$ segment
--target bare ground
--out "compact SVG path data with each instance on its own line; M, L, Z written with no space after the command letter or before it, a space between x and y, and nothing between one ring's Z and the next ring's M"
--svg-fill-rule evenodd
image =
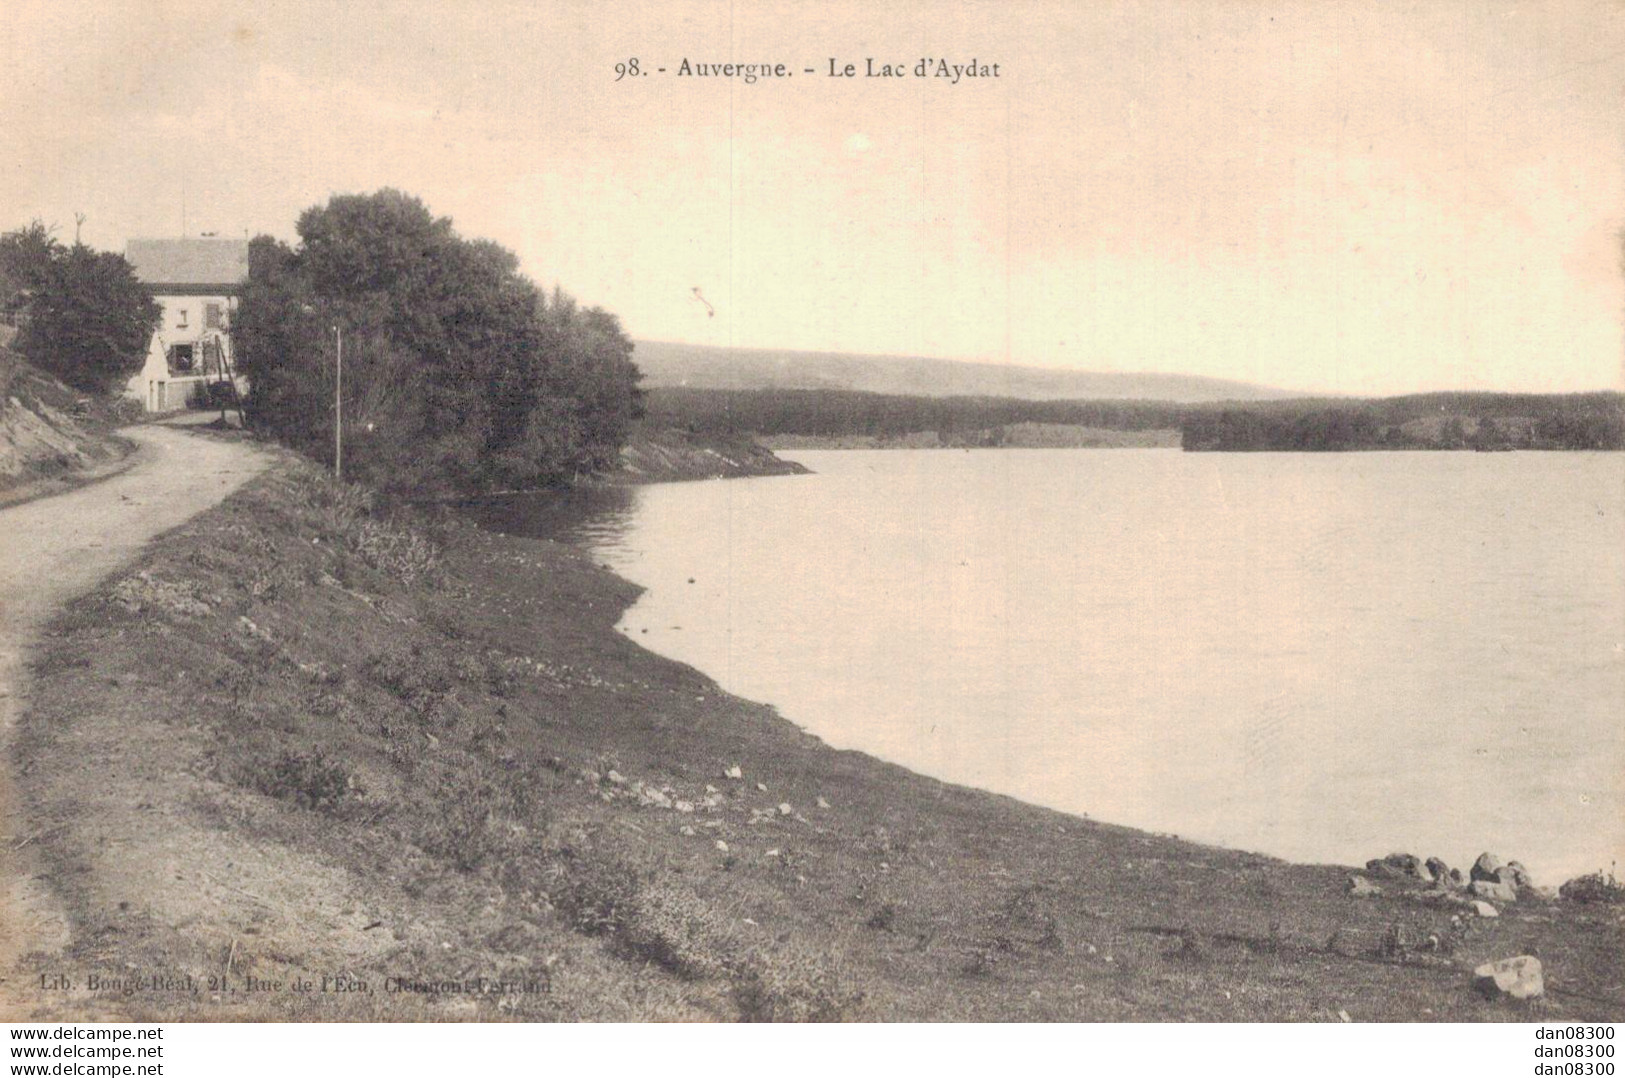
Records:
M268 459L249 445L204 439L158 427L142 427L126 432L138 447L129 467L122 473L66 493L13 506L0 513L0 747L9 759L11 733L27 698L24 670L40 629L63 603L87 590L135 556L149 541L223 499L264 468ZM59 907L37 878L34 835L16 812L18 803L9 772L0 773L0 970L10 970L23 949L49 951L66 943L68 930ZM0 1013L7 1011L9 979L0 986Z

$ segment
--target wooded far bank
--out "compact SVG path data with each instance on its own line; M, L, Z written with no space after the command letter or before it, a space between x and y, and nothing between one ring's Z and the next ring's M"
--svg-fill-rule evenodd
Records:
M1062 425L1120 431L1179 430L1181 446L1188 451L1336 451L1382 449L1480 449L1625 450L1625 394L1611 392L1559 395L1445 392L1376 399L1307 398L1290 400L1185 404L1151 401L1038 401L983 397L923 397L836 390L736 390L656 388L647 391L646 406L650 422L698 434L859 438L898 441L930 431L946 446L995 446L1009 444L1008 429L1024 424Z

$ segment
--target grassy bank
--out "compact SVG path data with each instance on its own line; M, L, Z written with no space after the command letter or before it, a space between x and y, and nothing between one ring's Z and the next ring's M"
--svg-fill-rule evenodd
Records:
M918 776L854 752L836 752L759 705L727 696L695 671L645 652L613 630L636 590L567 546L479 532L448 519L393 518L290 456L238 495L156 544L147 561L64 613L42 651L14 759L34 851L74 925L67 951L31 960L37 1016L569 1019L1456 1020L1621 1019L1625 941L1619 906L1525 896L1486 920L1424 894L1421 883L1387 879L1375 898L1347 894L1348 869L1294 865L1067 816ZM1488 1002L1469 989L1477 962L1536 953L1546 966L1548 996L1532 1003Z

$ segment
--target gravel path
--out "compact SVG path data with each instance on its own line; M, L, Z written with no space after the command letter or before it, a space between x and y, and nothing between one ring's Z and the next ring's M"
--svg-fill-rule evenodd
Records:
M88 590L137 555L148 542L224 499L267 466L269 457L248 444L223 441L154 425L122 431L138 446L135 465L115 476L66 493L0 509L0 956L0 1017L6 1010L6 975L18 956L36 950L49 950L65 941L66 927L46 892L31 873L27 822L17 819L11 780L10 733L23 708L25 662L36 635L60 605Z

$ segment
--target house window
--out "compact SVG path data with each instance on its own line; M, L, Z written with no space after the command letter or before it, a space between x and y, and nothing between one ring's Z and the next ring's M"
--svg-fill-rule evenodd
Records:
M194 347L190 344L179 344L171 346L169 353L169 367L172 374L192 373L195 365Z
M178 328L188 328L188 311L185 307L178 310L178 320L177 324Z
M221 330L223 323L223 304L211 302L205 304L204 314L205 318L205 328L211 330Z

